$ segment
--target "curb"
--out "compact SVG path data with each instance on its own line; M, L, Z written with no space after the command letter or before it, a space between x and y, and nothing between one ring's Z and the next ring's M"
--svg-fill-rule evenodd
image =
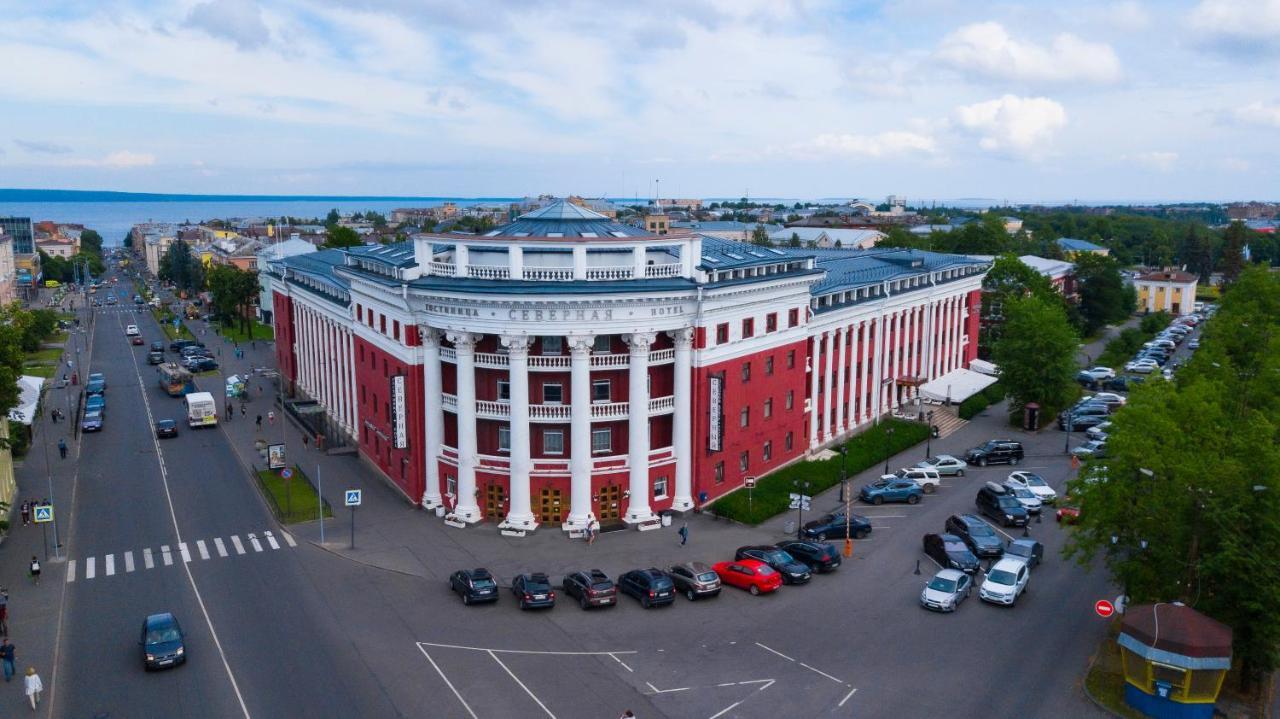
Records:
M393 569L374 564L348 555L341 552L324 546L315 540L305 539L306 543L319 549L333 556L341 558L368 568L395 573L402 576L418 578L429 581L427 577L402 570Z

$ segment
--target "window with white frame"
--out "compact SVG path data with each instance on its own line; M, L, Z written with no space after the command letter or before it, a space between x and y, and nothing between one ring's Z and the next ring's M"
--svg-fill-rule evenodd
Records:
M510 391L510 382L506 380L497 380L497 400L501 402L509 402L511 398Z
M611 384L610 380L594 380L591 385L592 389L592 403L606 403L611 401Z
M501 452L509 452L511 448L511 431L509 425L502 425L498 427L498 450Z
M544 336L540 338L541 346L541 351L543 355L558 355L562 354L563 348L563 337L559 336Z
M745 472L749 470L749 451L743 451L740 455L740 471Z
M773 398L769 398L764 401L763 408L763 417L766 419L771 418L773 413Z
M457 498L457 481L456 476L449 474L451 475L446 475L446 492L447 496Z
M668 497L668 491L669 481L667 476L661 476L654 481L653 488L653 495L655 500L664 499Z
M593 429L591 433L592 449L592 453L607 453L612 451L612 435L611 428L605 428Z
M766 441L762 446L762 459L767 462L771 460L772 456L772 441Z
M543 404L562 404L563 400L563 388L561 384L555 383L547 383L542 386L543 400Z
M547 429L543 431L543 450L545 454L564 454L564 438L563 431Z
M611 350L611 337L608 335L598 335L594 337L592 352L599 354L608 354Z

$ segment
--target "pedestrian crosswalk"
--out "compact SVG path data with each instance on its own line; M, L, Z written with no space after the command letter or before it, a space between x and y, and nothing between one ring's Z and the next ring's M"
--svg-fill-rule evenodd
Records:
M242 541L240 534L227 537L230 547L223 537L195 540L193 553L191 544L180 541L176 546L162 545L155 549L148 547L141 549L142 570L173 566L177 562L187 563L209 561L220 558L255 554L298 546L296 540L288 532L282 532L278 535L270 530L259 533L247 533ZM70 583L133 573L138 569L133 549L119 553L113 553L68 560L66 582ZM124 571L118 571L122 563ZM283 545L279 540L280 536L284 540Z

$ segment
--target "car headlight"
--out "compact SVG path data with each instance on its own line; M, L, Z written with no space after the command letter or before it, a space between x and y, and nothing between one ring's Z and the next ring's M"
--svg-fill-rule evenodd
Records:
M179 656L183 656L185 652L185 648L183 647L179 647L176 651L176 655Z
M1005 515L1006 520L1012 521L1014 518L1012 515L1008 514Z
M149 661L153 661L155 660L155 656L151 653L147 653L146 656L146 660Z

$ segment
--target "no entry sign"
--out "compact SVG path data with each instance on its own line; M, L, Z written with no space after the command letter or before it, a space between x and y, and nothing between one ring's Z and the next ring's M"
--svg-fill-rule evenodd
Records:
M1103 618L1109 618L1114 614L1115 610L1113 603L1104 599L1096 601L1094 608L1096 613Z

